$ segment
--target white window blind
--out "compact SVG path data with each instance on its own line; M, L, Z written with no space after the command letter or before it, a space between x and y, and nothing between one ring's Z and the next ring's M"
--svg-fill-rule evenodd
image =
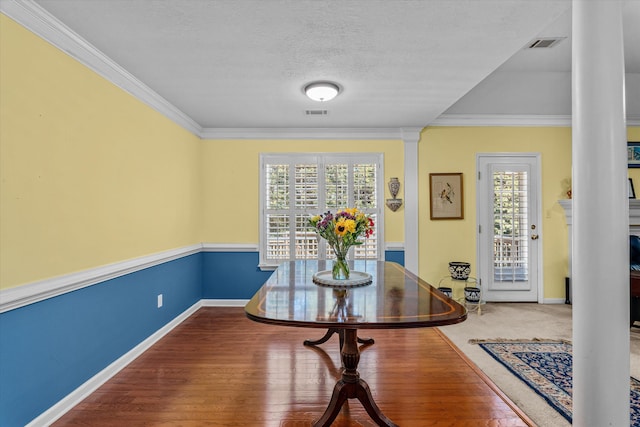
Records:
M529 244L527 227L528 223L527 176L527 172L511 172L503 171L493 173L494 199L494 280L504 282L528 281L528 258Z
M275 266L284 261L298 259L329 259L335 257L323 239L318 239L315 232L307 226L309 217L330 210L334 213L343 208L355 207L372 216L375 223L374 234L367 239L363 239L364 244L351 248L350 259L383 259L382 245L383 199L382 181L377 177L382 176L382 153L348 154L261 154L261 220L260 263L262 267Z

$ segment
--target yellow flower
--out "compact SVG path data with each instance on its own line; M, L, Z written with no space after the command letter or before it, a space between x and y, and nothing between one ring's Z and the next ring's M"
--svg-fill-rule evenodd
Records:
M350 219L347 219L343 222L345 222L345 227L346 227L348 232L351 233L355 233L356 229L356 223L355 221Z
M345 217L340 217L336 223L335 228L335 233L339 236L343 236L347 233L355 233L356 224L354 220L348 219L343 218Z

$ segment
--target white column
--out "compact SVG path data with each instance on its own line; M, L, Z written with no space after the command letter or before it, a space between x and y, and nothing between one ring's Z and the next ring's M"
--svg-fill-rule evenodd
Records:
M572 265L573 291L573 424L577 426L629 426L630 373L629 342L629 231L624 93L624 66L622 20L622 3L618 0L573 0L573 39L572 82L573 116L572 156L573 172L573 261Z
M404 142L404 211L405 215L404 220L404 254L405 268L417 276L418 276L419 258L419 243L418 202L419 198L418 143L420 136L421 128L402 128L402 138Z

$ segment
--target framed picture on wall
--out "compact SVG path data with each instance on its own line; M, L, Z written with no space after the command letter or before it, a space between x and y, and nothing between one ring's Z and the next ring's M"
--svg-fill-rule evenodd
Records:
M464 219L463 202L463 173L429 173L430 202L430 217L433 220L450 219Z
M640 142L627 142L628 164L628 168L640 168Z

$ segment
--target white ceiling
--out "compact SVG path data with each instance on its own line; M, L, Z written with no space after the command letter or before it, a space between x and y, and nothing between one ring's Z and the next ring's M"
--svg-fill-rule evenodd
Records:
M521 49L477 86L449 109L447 114L480 114L571 115L571 10L569 9L550 25L539 32L539 36L568 37L556 46L549 49ZM636 118L640 118L640 0L629 0L624 2L623 17L623 29L625 53L627 116Z
M65 27L87 42L203 128L382 128L424 127L442 115L489 114L570 115L571 19L569 0L108 0L4 0L38 9L50 24ZM640 0L625 0L624 30L627 79L627 113L640 118ZM301 89L314 79L335 81L344 89L335 100L322 104L306 99ZM533 38L547 36L568 38L551 49L523 49ZM327 109L327 116L306 116L306 110Z

